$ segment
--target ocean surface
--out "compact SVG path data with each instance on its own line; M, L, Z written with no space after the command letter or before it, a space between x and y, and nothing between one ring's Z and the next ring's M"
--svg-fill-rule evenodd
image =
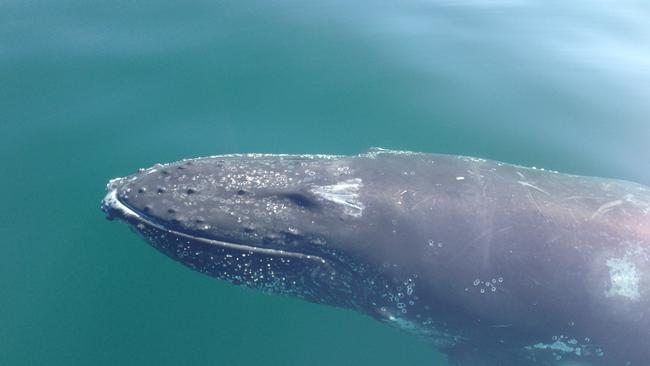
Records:
M199 156L244 152L357 154L371 147L469 155L578 174L612 177L650 184L650 6L647 1L471 0L445 1L251 1L1 0L0 5L0 254L0 365L297 365L446 365L445 357L422 340L355 313L232 286L193 272L156 252L124 225L107 222L99 208L106 181L158 163Z

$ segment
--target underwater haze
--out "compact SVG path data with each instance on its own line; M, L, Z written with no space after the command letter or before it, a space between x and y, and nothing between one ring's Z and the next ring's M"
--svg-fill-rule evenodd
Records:
M357 154L373 146L404 150L469 155L578 174L618 178L650 185L650 4L645 1L528 1L524 0L394 1L160 1L2 0L0 4L0 183L4 205L0 213L0 365L373 365L446 365L445 357L423 340L353 312L260 293L200 275L157 253L123 225L109 225L98 208L106 181L158 163L200 156L239 152Z

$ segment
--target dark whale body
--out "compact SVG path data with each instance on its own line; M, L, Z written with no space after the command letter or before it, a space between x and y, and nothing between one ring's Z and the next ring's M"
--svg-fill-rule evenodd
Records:
M646 366L650 364L650 188L630 182L570 175L468 157L411 153L374 149L358 156L233 155L202 158L155 166L128 177L111 181L102 206L109 216L126 221L160 251L195 270L237 284L359 311L382 321L432 339L433 344L449 356L450 365L475 366L520 365Z

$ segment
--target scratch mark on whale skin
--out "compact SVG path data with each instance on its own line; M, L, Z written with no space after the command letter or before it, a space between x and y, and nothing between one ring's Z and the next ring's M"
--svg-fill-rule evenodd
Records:
M599 207L591 216L590 219L592 220L603 214L607 213L607 212L615 207L620 205L623 204L623 200L616 200L604 204Z
M536 190L547 195L551 195L548 192L528 182L522 181L518 181L519 184L523 186L531 188Z

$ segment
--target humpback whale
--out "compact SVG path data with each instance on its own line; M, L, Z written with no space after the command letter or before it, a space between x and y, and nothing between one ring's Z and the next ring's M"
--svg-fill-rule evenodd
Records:
M110 219L120 219L162 253L196 271L238 285L357 311L380 321L429 339L436 348L447 354L450 366L570 366L646 366L650 364L650 187L621 180L571 175L470 157L372 149L357 156L253 154L221 155L161 164L109 182L102 207Z

